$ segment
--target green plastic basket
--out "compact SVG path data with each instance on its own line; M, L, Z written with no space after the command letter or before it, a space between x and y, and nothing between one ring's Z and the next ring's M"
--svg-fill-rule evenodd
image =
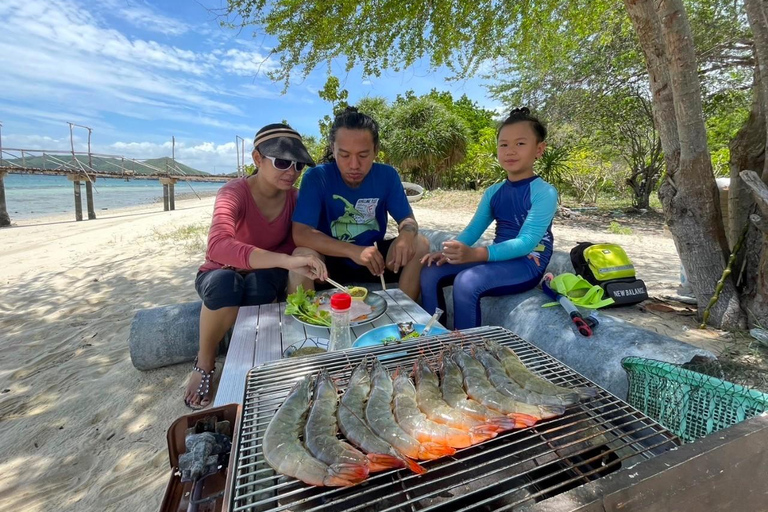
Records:
M673 364L639 357L627 357L622 360L622 365L628 375L629 384L628 403L654 419L685 441L690 442L759 414L768 410L768 395L727 381L681 368Z

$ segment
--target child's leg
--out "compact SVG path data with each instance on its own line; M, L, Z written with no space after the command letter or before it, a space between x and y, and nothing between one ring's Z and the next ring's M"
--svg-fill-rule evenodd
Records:
M454 328L461 329L476 327L481 325L480 299L484 296L493 296L513 294L529 290L536 286L540 280L544 269L537 267L533 261L526 257L499 262L490 262L477 265L462 271L455 277L453 293L454 309Z
M420 274L422 301L423 308L430 314L434 314L436 308L439 307L444 311L446 311L445 301L443 291L443 287L451 285L458 273L479 264L477 263L457 265L445 264L439 266L435 265L423 267ZM445 326L445 312L443 316L439 321Z

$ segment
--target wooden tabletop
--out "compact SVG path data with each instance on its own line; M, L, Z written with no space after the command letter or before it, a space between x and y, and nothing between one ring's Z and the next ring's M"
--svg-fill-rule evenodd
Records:
M213 407L233 403L243 403L246 376L249 370L266 362L280 359L285 348L298 341L311 337L329 338L328 328L306 326L285 313L286 303L276 303L257 306L248 306L240 308L231 339ZM431 316L399 289L390 290L371 292L380 294L387 302L387 310L383 315L373 322L352 328L354 338L373 328L388 324L406 321L417 323L426 323Z

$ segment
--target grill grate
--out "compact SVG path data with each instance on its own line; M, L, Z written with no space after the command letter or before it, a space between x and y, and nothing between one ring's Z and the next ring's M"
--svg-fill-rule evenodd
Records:
M656 456L680 444L679 439L656 422L602 389L595 398L567 409L563 416L541 422L530 428L503 433L495 438L457 452L453 457L420 462L429 472L421 476L402 470L374 474L361 484L348 488L317 488L277 474L264 461L261 451L261 440L267 425L295 381L324 367L336 378L340 389L345 389L352 369L368 354L376 355L390 370L402 365L410 365L422 354L434 360L446 343L462 343L465 347L486 339L492 339L513 349L530 370L558 385L569 387L595 386L590 381L511 332L499 327L482 327L466 331L416 340L398 345L324 354L311 358L275 361L253 369L248 375L236 463L233 474L231 511L291 510L295 511L343 510L406 511L451 510L514 510L555 495Z

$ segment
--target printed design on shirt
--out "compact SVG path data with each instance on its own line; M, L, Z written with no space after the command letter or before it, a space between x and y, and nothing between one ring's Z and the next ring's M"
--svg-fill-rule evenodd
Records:
M345 204L344 213L330 224L332 236L342 241L354 242L355 238L362 233L369 231L380 231L379 222L376 219L376 207L380 198L363 198L359 199L354 206L343 197L335 194L331 198L340 200Z

